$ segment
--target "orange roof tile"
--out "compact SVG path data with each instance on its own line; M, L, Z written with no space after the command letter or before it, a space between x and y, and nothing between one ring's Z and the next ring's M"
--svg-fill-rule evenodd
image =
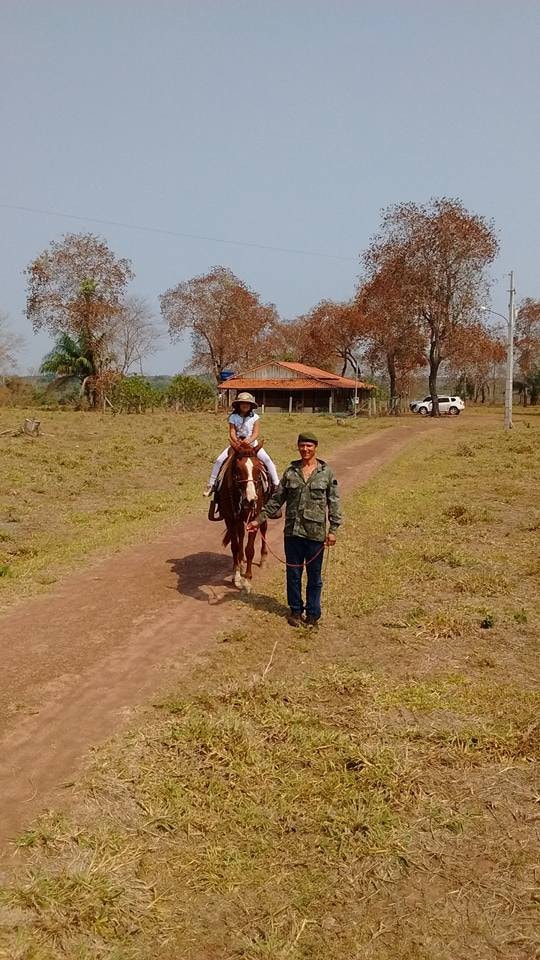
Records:
M276 366L284 368L302 376L288 378L258 379L248 375L269 365L267 364L260 364L249 371L236 377L232 377L220 384L220 389L254 390L259 389L281 389L285 391L312 389L316 390L343 389L354 389L356 385L361 389L374 389L374 385L359 380L356 384L354 379L341 376L337 374L304 364L282 361L269 361Z
M302 364L282 361L278 361L279 365L300 373L306 376L324 380L328 380L343 379L338 374Z
M235 377L227 380L219 385L219 389L250 390L262 390L260 389L289 391L308 390L354 389L356 381L338 377L334 380L325 382L318 380L305 378L283 379L272 379L258 380L251 378ZM373 389L373 385L358 380L358 389Z

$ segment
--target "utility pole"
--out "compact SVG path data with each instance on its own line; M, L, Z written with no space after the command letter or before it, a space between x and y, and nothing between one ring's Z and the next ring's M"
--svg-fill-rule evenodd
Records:
M514 275L513 269L510 273L510 283L508 313L508 331L507 348L506 371L505 404L504 428L507 432L512 429L513 373L514 331L514 314L515 310L514 303L515 296Z
M355 382L354 403L354 417L357 417L358 407L358 361L355 355L354 359L355 361Z

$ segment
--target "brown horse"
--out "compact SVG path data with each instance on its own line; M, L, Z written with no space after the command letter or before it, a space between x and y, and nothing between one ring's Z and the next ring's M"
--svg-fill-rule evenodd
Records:
M266 496L264 483L265 471L253 447L241 443L234 451L226 469L217 497L219 513L226 525L226 532L222 542L225 547L230 543L233 557L233 581L236 587L251 591L252 569L257 532L248 534L245 549L246 570L242 574L242 564L244 560L244 543L246 536L246 526L263 508ZM263 537L262 542L260 564L264 564L268 552L265 539L268 524L264 522L260 528Z

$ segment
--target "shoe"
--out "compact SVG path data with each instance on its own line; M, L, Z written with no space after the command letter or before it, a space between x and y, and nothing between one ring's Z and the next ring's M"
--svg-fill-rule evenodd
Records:
M303 622L302 619L301 614L291 611L287 619L287 623L291 626L296 628L301 626Z
M213 494L214 486L209 484L203 494L204 497L209 497Z
M318 630L318 618L310 616L306 616L304 624L307 628L316 631Z

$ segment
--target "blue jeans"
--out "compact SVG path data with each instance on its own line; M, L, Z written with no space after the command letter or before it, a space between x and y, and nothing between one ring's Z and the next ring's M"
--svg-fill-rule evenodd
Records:
M322 542L306 538L288 535L285 539L285 555L288 563L301 565L296 567L287 567L287 598L290 609L294 613L300 615L305 611L308 616L318 620L321 615L322 569L324 551ZM304 570L304 565L316 555L319 550L319 555L305 567L307 574L307 601L304 605L302 594L302 578Z

